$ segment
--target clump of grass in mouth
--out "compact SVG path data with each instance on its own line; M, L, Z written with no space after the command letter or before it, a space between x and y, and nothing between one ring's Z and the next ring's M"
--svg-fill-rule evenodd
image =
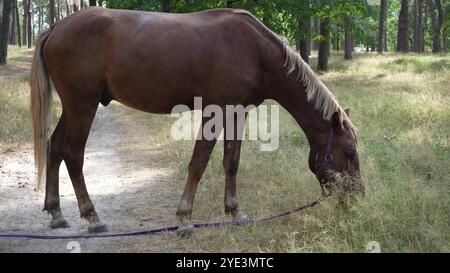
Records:
M345 207L352 205L357 202L358 199L355 193L359 194L364 196L364 188L365 190L364 184L360 181L351 176L347 173L342 173L331 171L330 170L328 174L331 181L323 185L328 189L329 193L337 198L339 204Z

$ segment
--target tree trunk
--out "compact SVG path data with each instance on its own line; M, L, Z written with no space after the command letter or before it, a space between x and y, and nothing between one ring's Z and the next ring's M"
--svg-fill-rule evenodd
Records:
M65 0L66 12L66 17L70 15L71 14L70 9L70 7L68 3L68 0Z
M309 19L309 27L310 27L309 31L308 46L308 56L312 55L311 54L312 42L311 36L312 38L312 24L313 22L311 16Z
M307 16L306 17L304 13L299 20L298 24L299 32L300 34L298 43L299 47L300 54L303 60L307 63L309 63L310 46L311 26L311 19L309 15ZM305 8L309 8L310 2L309 4L309 0L305 0L301 2L303 4Z
M226 8L233 8L233 3L236 1L232 0L227 0L226 3Z
M64 3L62 1L64 0L57 0L58 2L58 11L60 20L64 18L64 13L63 11L64 7Z
M2 22L0 32L0 65L3 65L7 63L7 56L9 32L11 16L12 7L11 2L13 2L9 0L5 0L3 1Z
M52 26L55 22L55 4L54 0L49 0L48 11L48 15L49 25Z
M430 12L432 21L433 31L433 45L432 49L433 53L437 53L442 51L441 42L441 30L443 22L443 12L441 2L440 0L429 0L430 8ZM436 18L436 9L438 13L438 17L436 21ZM434 4L433 2L435 2L435 6Z
M414 16L415 20L414 25L414 51L418 53L419 53L423 52L422 47L423 49L422 43L423 45L423 33L422 35L423 27L423 0L415 0L414 5L415 9L414 11L415 15Z
M378 53L383 53L384 48L384 42L386 30L386 24L387 4L387 0L381 0L380 5L379 23L378 36Z
M335 45L336 51L339 51L340 49L340 30L338 26L336 28L335 37L336 35L335 40Z
M10 27L9 44L15 45L16 43L16 20L17 22L15 15L14 8L14 4L12 4Z
M318 35L320 32L320 22L318 18L316 17L314 17L313 20L314 35ZM312 45L313 50L317 51L319 48L319 46L320 42L318 40L314 39L313 38Z
M33 5L31 5L30 15L31 21L30 20L31 28L31 41L35 41L35 29L36 27L34 21L35 23L35 14L33 13L34 7L33 9ZM32 2L33 4L33 1Z
M408 52L408 4L408 0L402 0L401 3L401 7L399 15L398 24L397 45L397 52Z
M344 59L347 60L351 60L352 58L352 42L351 23L351 19L350 17L345 20L344 33L344 51L345 51L344 55Z
M435 5L433 0L428 0L428 6L431 20L432 30L432 52L435 53L439 52L440 50L440 39L438 40L436 39L440 37L439 32L440 31L437 31L436 9Z
M66 4L62 2L65 0L58 0L59 4L59 15L60 19L61 19L65 18L64 13L64 8L63 8L65 5Z
M162 0L162 11L165 12L171 12L171 0Z
M89 0L89 6L96 6L96 0Z
M328 68L329 45L329 35L330 19L326 18L321 21L320 26L320 33L322 37L322 39L319 44L318 61L318 70L321 71L326 71Z
M42 27L41 15L42 13L42 0L38 0L38 24L37 22L38 26L38 34L41 31Z
M27 9L26 14L27 12L27 36L28 48L31 48L32 44L32 29L31 16L31 12L33 1L31 0L28 1Z
M299 20L298 25L300 32L299 42L299 46L300 54L303 60L307 63L309 63L310 42L311 28L311 22L310 18L303 18Z
M426 0L422 0L424 1L423 6L424 10L423 15L424 15L422 31L421 48L422 46L421 51L424 52L425 52L425 33L427 32L428 18L429 16L428 5L426 2Z
M81 11L84 7L84 0L80 0L80 9Z
M414 0L413 5L413 50L414 52L418 52L417 46L418 34L418 4L418 0Z
M55 21L59 21L61 19L60 16L60 2L59 0L55 0Z
M14 0L13 3L14 10L16 23L16 28L17 42L19 47L22 47L21 33L20 22L19 12L18 5L18 0Z
M29 0L23 0L23 11L24 9L23 18L23 23L22 25L23 29L22 44L25 46L27 43L27 30L28 22L27 18L29 14L28 15L27 9L28 11L28 6Z

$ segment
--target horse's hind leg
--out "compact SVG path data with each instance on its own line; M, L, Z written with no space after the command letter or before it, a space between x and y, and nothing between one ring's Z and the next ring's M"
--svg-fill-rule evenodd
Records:
M103 232L107 231L107 226L101 220L97 214L91 201L86 188L83 172L84 154L86 144L90 129L97 109L98 103L84 102L83 105L78 104L75 109L71 109L67 111L67 130L64 154L63 156L72 182L77 199L81 217L86 218L89 222L89 232Z
M52 216L52 219L50 223L50 227L55 228L67 228L69 225L62 215L60 207L59 184L59 168L63 158L64 138L66 125L65 120L65 114L63 113L49 141L50 145L50 151L47 158L46 186L46 190L44 210L49 212Z

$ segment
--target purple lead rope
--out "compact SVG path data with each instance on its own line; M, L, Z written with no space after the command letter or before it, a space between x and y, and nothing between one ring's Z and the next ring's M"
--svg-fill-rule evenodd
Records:
M179 226L168 226L159 228L139 231L116 233L97 234L81 235L44 235L22 234L0 234L0 238L14 238L37 239L45 240L68 239L80 239L101 238L114 237L137 236L141 235L154 234L164 232L170 232L178 230ZM325 198L323 197L314 200L303 204L298 207L291 209L279 214L264 217L254 220L227 221L198 223L194 224L194 228L218 227L222 227L235 225L238 226L245 225L267 221L277 220L281 217L288 215L306 208L313 207L321 202Z

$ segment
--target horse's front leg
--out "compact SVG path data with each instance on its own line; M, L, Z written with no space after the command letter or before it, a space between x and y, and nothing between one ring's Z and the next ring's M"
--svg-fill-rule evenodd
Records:
M203 138L196 140L190 163L188 169L188 177L182 197L178 206L177 215L180 226L177 233L181 236L190 236L193 231L193 226L191 220L194 199L197 186L203 174L209 160L210 156L217 141L217 137L215 137L211 140L207 140ZM207 121L203 118L199 133L200 135L203 131L203 124ZM221 127L220 130L216 130L220 135Z
M231 214L234 221L244 220L248 219L246 215L242 211L239 206L239 203L236 191L236 178L238 170L240 154L240 150L242 141L240 140L225 140L224 147L224 154L223 163L225 174L225 184L224 205L226 214Z
M245 119L247 114L243 120L239 120L236 115L233 123L234 127L228 129L228 123L225 127L224 155L223 159L223 163L225 174L225 184L224 205L226 214L231 214L234 221L244 220L248 219L239 207L238 197L236 191L236 178L238 170L240 157L240 153L242 141L242 137L245 124ZM234 130L232 134L226 132L231 129Z

